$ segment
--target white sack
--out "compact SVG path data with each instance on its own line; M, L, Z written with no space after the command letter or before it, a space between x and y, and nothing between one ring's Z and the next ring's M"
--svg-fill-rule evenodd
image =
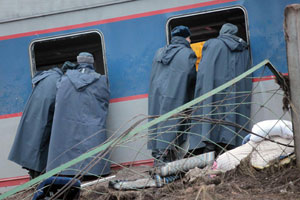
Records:
M262 137L268 138L272 137L273 136L277 136L288 139L293 139L292 124L290 121L284 120L266 120L255 124L252 129L252 132L257 134L261 136L263 136L261 137L255 135L251 134L250 139L250 141L257 142L259 142L263 140L264 139Z

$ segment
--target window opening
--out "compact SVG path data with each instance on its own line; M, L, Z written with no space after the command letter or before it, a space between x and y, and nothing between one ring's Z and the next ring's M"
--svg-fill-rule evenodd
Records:
M107 73L105 60L104 55L104 46L101 34L97 31L91 31L91 32L71 34L71 35L58 36L49 38L39 39L32 42L30 46L30 56L31 60L32 76L38 71L47 70L54 67L61 67L65 61L76 62L77 55L81 52L88 52L94 55L95 64L94 62L95 71L103 75Z
M231 23L238 26L239 31L238 36L242 38L248 42L248 38L246 24L245 11L241 7L229 8L220 10L208 11L202 13L198 13L182 16L178 16L170 19L167 24L167 31L168 43L171 39L170 35L171 31L175 26L182 25L189 27L192 34L191 39L192 43L202 42L212 38L218 37L220 30L223 24L227 23Z

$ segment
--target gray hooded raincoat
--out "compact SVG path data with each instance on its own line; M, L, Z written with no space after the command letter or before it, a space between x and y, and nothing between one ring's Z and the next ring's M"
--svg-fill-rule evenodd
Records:
M194 88L196 75L195 67L196 57L188 42L184 37L176 36L171 39L171 44L159 49L156 53L153 62L150 80L148 107L148 114L154 116L164 114L180 106L193 99ZM179 146L185 139L186 135L181 132L185 130L186 126L177 124L183 124L181 119L172 119L161 123L153 127L149 131L149 137L148 148L154 150L159 150L170 149L170 143L174 143Z
M93 66L90 64L81 63L76 70L68 70L58 83L57 86L57 92L54 118L49 149L48 161L47 166L47 171L51 170L81 155L106 141L106 121L108 110L110 92L108 86L107 77L99 74L95 72ZM110 164L103 160L99 161L85 175L102 175L110 173ZM60 173L63 175L75 175L89 164L94 158L89 158L79 163Z
M208 40L204 45L202 52L203 56L199 66L199 70L197 75L197 79L195 93L195 98L196 98L208 92L234 78L244 72L250 67L248 47L245 41L235 35L238 30L236 26L232 24L224 24L220 30L220 34L218 38ZM243 126L247 124L250 113L250 104L247 104L251 98L249 94L252 88L252 82L250 78L247 78L240 81L236 84L222 91L222 93L228 93L226 94L217 94L203 101L201 104L206 106L195 111L195 115L216 120L224 120L229 122L236 123ZM237 128L210 123L200 123L197 121L193 121L199 125L193 126L191 130L192 133L190 139L190 149L200 148L206 145L203 141L208 142L211 140L216 143L228 144L233 146L237 146L241 144L242 138L246 133ZM249 92L243 94L235 92ZM241 138L234 133L237 133L242 136ZM241 102L245 103L238 106ZM210 104L214 104L211 106L207 106Z
M54 110L56 91L56 84L62 75L62 71L58 68L54 68L37 74L32 80L34 87L30 97L27 102L26 106L20 121L15 139L8 159L15 162L25 168L39 172L44 171L47 163L48 149L51 131Z

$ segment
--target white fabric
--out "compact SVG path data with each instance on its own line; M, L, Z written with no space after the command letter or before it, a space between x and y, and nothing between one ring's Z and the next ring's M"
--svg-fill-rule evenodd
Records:
M261 136L263 136L261 137L255 135L251 134L250 139L250 141L257 142L259 142L263 140L264 139L262 137L268 138L272 137L273 136L277 136L288 139L293 139L292 124L290 121L284 120L266 120L255 124L252 129L252 132L257 134Z
M216 160L217 165L216 169L224 172L229 170L233 169L240 164L240 161L247 157L257 145L256 143L250 141L245 144L232 150L226 152L220 155Z
M287 146L277 144L273 142L264 140L265 141L257 142L250 141L243 145L232 150L226 152L221 155L216 159L217 165L217 169L224 172L233 169L238 165L239 165L241 161L249 155L250 155L250 161L253 167L260 168L268 167L269 162L281 156L285 156L290 154L294 152L294 148L290 147L285 147ZM294 143L292 139L288 139L279 137L272 137L271 139L281 143L293 145Z

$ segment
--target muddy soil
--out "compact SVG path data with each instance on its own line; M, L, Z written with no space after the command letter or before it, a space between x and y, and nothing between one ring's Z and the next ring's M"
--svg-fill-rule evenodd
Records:
M181 199L188 200L192 199L221 200L261 200L292 200L300 199L300 169L296 168L295 161L287 165L279 167L275 165L263 170L257 170L251 167L247 164L240 165L237 169L233 170L221 175L212 178L209 176L205 177L201 177L190 183L185 183L183 179L180 179L161 188L149 188L136 191L117 191L107 187L107 184L99 184L91 187L87 190L82 192L81 199L86 200L90 199L123 200L158 200L177 200ZM130 168L133 172L130 176L130 172L123 170L118 173L124 176L121 178L133 179L137 178L135 172L142 169L138 169ZM143 177L142 173L148 170L143 170L138 176Z
M206 200L293 200L300 199L300 169L296 168L295 160L293 162L287 165L278 167L277 164L263 170L259 170L249 167L249 164L245 163L242 164L234 170L228 172L214 177L208 176L203 176L198 178L192 182L185 182L184 178L180 179L161 188L150 188L128 191L118 191L108 187L108 182L105 182L82 189L80 199L83 200L154 200L193 200L197 199ZM116 179L123 180L132 180L140 178L149 177L149 167L139 166L141 167L133 167L126 169L115 171ZM33 189L6 199L31 199L33 194Z

